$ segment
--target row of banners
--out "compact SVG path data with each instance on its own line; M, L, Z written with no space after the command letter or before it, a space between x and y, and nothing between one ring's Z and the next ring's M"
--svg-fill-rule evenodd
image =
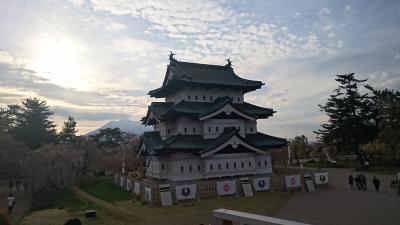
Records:
M271 186L270 177L263 177L253 178L251 183L249 177L245 177L240 179L245 196L253 196L253 190L257 192L270 190ZM186 184L182 185L175 185L175 196L178 201L196 199L197 193L197 184ZM216 181L216 191L219 196L229 195L233 195L237 193L237 187L236 180ZM123 176L115 175L115 183L120 185L123 188L129 191L133 191L137 195L141 195L140 182L132 180ZM172 204L171 189L169 184L160 184L159 188L161 199L162 206ZM285 184L288 189L300 189L302 185L301 175L289 175L285 177ZM319 185L328 184L328 172L321 172L319 173L314 173L314 184ZM150 202L152 199L152 188L145 185L143 196L145 200ZM308 182L306 185L310 185Z

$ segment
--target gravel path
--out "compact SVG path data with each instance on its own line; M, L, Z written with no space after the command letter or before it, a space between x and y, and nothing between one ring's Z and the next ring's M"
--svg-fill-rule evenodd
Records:
M400 196L398 196L396 190L389 187L390 181L394 176L366 173L368 190L366 191L351 191L347 184L347 178L349 174L355 175L360 172L355 172L348 169L328 169L330 181L334 188L321 190L314 193L298 193L291 198L288 202L275 216L281 218L318 225L400 225ZM373 176L377 176L381 181L381 192L377 193L373 190L372 180Z

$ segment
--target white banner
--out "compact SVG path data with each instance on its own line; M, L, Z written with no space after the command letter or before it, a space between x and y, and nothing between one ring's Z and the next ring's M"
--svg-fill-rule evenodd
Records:
M297 188L301 187L301 179L300 175L288 175L290 176L285 176L285 181L287 189L288 188Z
M135 182L134 187L134 193L137 195L141 194L140 193L140 183L139 182Z
M316 184L327 184L329 180L328 179L328 172L323 172L319 173L314 173L314 180Z
M131 179L129 178L127 178L127 179L126 183L127 181L126 186L126 190L129 191L131 190Z
M182 200L195 199L196 197L197 186L196 184L193 184L189 185L180 185L175 187L176 194L177 200Z
M270 188L270 178L268 177L264 177L262 178L253 178L253 186L255 191L262 191L269 190Z
M122 187L123 189L125 181L125 177L123 176L121 176L120 179L120 187Z
M145 189L144 199L145 201L149 201L150 202L152 198L152 188L146 186Z
M223 181L217 182L217 191L218 195L228 195L235 194L236 192L236 181L234 180L231 180L227 181Z

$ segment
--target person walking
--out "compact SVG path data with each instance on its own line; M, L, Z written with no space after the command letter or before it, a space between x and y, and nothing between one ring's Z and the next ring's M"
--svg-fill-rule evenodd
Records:
M364 174L361 174L360 176L361 180L361 184L363 191L366 191L367 189L367 182L366 178Z
M351 190L354 190L354 179L352 175L350 174L348 178L348 182Z
M7 198L8 210L8 214L11 215L14 207L15 205L15 196L14 198L13 194L9 194L9 197Z
M360 175L357 175L355 179L354 180L356 183L357 190L360 191L361 189L361 180Z
M376 192L379 192L380 180L378 179L374 176L372 182L374 184Z

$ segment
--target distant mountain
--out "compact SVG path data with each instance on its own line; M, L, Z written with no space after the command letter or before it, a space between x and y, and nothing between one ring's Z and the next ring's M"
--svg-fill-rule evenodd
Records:
M99 128L84 135L88 136L96 134L100 132L100 129L113 128L120 128L120 130L127 133L131 133L139 135L146 131L150 131L153 129L150 126L146 127L143 125L138 121L133 121L129 119L120 119L122 120L115 121L111 121Z

